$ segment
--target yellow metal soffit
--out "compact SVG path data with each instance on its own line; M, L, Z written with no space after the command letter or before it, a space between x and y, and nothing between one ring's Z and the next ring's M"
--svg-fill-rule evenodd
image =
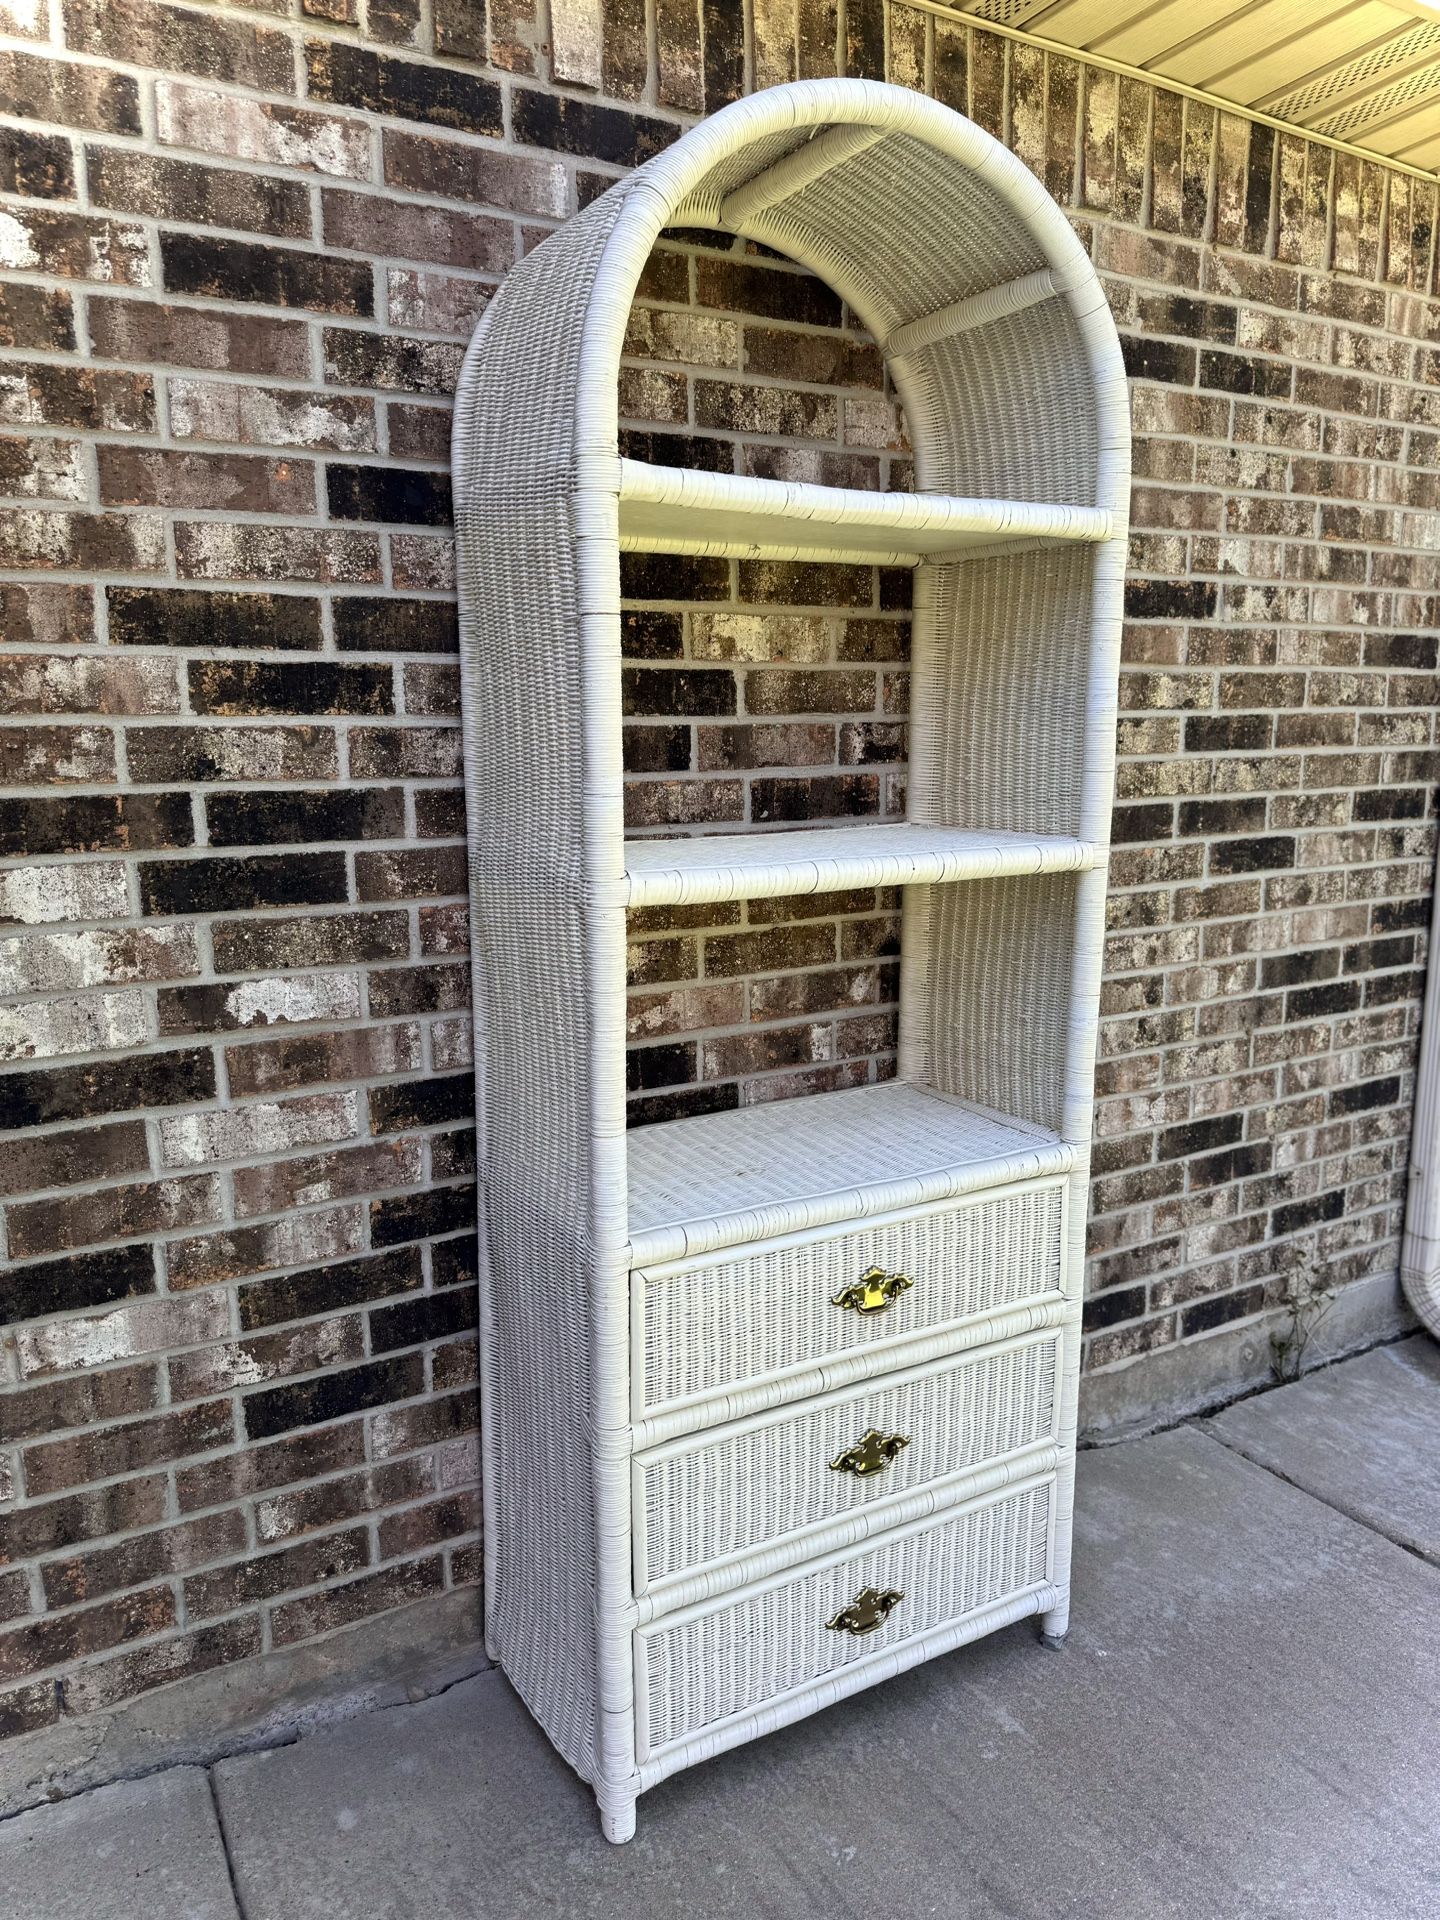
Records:
M1195 98L1434 179L1440 172L1440 0L892 0L892 4L947 17L965 17L1005 35L1168 85Z

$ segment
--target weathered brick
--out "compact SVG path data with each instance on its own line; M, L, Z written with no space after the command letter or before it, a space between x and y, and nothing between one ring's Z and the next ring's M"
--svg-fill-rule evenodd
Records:
M56 1493L212 1450L233 1442L236 1428L229 1399L213 1401L71 1437L29 1446L24 1453L27 1491L32 1498Z
M76 1258L57 1259L12 1266L0 1282L0 1318L11 1324L48 1314L104 1305L155 1291L155 1256L149 1246L134 1246Z
M290 1219L168 1242L165 1251L167 1278L172 1290L213 1285L230 1279L355 1253L362 1243L363 1225L359 1208L349 1207L296 1215Z
M257 1614L243 1615L86 1666L66 1681L66 1706L77 1714L98 1712L142 1692L251 1657L262 1649L262 1628Z
M246 230L292 238L308 238L311 226L309 197L304 185L237 170L225 170L170 158L135 153L125 149L90 145L85 150L86 176L92 205L171 221Z
M358 976L348 973L286 974L232 984L210 984L161 990L156 1000L161 1033L218 1032L298 1022L355 1019L361 1012Z
M217 454L106 445L97 449L100 498L104 504L181 508L228 509L245 513L308 514L315 506L315 475L309 462L233 454Z
M73 297L67 290L47 288L38 284L17 283L0 288L0 346L24 350L69 351L76 346Z
M155 0L63 0L66 45L76 51L165 70L222 79L234 84L285 93L295 90L290 39L278 31L216 16L214 12L162 4Z
M149 1171L149 1155L144 1123L135 1120L88 1128L79 1128L10 1142L0 1164L0 1196L12 1196Z
M22 1372L27 1378L74 1369L88 1368L115 1359L211 1341L226 1334L229 1324L228 1304L223 1295L211 1293L181 1299L162 1297L116 1307L103 1314L22 1329L16 1337L16 1349Z
M168 381L171 435L178 439L190 438L239 444L349 451L370 451L377 445L374 403L368 399L320 392L302 392L280 387L176 377Z
M322 1377L247 1394L243 1401L245 1431L250 1440L272 1437L298 1427L315 1425L402 1399L411 1398L423 1390L424 1375L422 1358L414 1354L335 1371Z
M98 1240L131 1240L139 1235L170 1233L179 1227L201 1227L222 1218L226 1199L217 1180L204 1174L196 1179L149 1181L137 1187L111 1187L70 1200L32 1200L6 1209L6 1232L12 1253L20 1257L50 1253L73 1246L94 1246Z
M226 911L244 908L344 901L348 894L344 855L293 853L282 855L144 862L138 871L142 913L153 916Z
M197 580L256 580L362 584L381 579L381 560L378 540L371 534L296 526L232 525L215 522L181 522L175 529L177 569L182 578Z
M6 1100L0 1104L0 1128L18 1129L101 1114L196 1103L212 1097L215 1090L214 1060L206 1048L190 1048L156 1052L148 1055L61 1068L20 1071L6 1077Z
M97 357L121 362L225 370L236 373L305 375L309 370L309 342L304 322L259 315L244 315L111 297L89 301L89 322L92 345Z
M0 658L0 715L62 713L118 715L171 714L179 710L179 686L175 668L167 661L143 659L133 660L65 654L14 654Z
M271 1553L248 1556L231 1565L191 1576L183 1584L188 1616L199 1619L235 1611L300 1588L332 1584L370 1563L369 1535L364 1528L350 1528Z
M159 1121L162 1163L167 1166L192 1166L218 1160L238 1159L352 1137L358 1129L357 1096L353 1093L314 1096L287 1102L258 1102L223 1111L169 1116Z
M175 1598L168 1586L153 1586L100 1605L42 1619L31 1624L0 1633L0 1679L15 1679L70 1663L161 1630L175 1623Z
M91 573L160 571L165 563L163 524L157 516L11 509L0 526L0 565L16 569L56 569Z
M282 1211L295 1206L418 1185L423 1167L418 1142L401 1141L357 1147L258 1167L238 1169L232 1176L236 1212L239 1217Z
M352 1621L408 1603L439 1591L444 1581L443 1565L437 1555L427 1559L413 1560L330 1588L312 1597L285 1602L273 1609L270 1628L278 1646L328 1631Z
M412 1247L361 1259L339 1262L242 1287L237 1294L241 1328L248 1331L360 1305L419 1290L423 1280L419 1249Z
M339 764L334 730L315 726L222 726L150 727L126 730L126 748L131 777L143 782L184 781L272 781L334 778ZM99 913L75 917L109 917Z
M410 191L458 200L467 206L481 205L515 213L560 217L566 212L567 181L562 163L490 151L484 146L400 130L385 129L382 140L384 177L387 184Z
M144 1045L151 1036L150 1020L144 994L137 989L52 999L18 1008L0 1009L0 1061L47 1059L70 1054L120 1050Z
M165 289L169 292L364 317L374 312L373 270L363 264L258 243L195 235L162 233L160 247Z
M166 1528L156 1529L117 1544L47 1562L41 1573L48 1607L57 1609L100 1598L106 1594L245 1551L246 1531L243 1513L234 1509Z
M82 1493L30 1504L0 1515L0 1559L17 1560L77 1546L85 1541L156 1525L165 1518L168 1487L164 1473L141 1474ZM9 1397L7 1405L26 1405L63 1396L72 1401L90 1385L83 1377L32 1388ZM14 1437L21 1438L56 1427L89 1424L88 1419L42 1419L30 1429L22 1420ZM94 1376L97 1384L117 1377L114 1372ZM116 1414L146 1409L116 1405ZM137 1369L118 1369L116 1373L128 1377ZM144 1370L153 1378L154 1368Z
M469 135L501 135L503 128L501 89L494 81L461 71L403 60L337 40L308 40L305 45L309 97L386 116L455 128Z
M250 161L310 170L334 176L362 179L369 175L371 134L365 122L274 102L251 99L161 76L156 81L157 134L162 143Z
M0 51L0 93L11 113L62 125L91 130L133 135L141 132L139 81L135 77L56 58L53 54L36 55L9 49Z
M457 383L463 350L459 344L392 333L374 334L355 329L325 328L323 338L325 378L332 383L390 391L452 394Z

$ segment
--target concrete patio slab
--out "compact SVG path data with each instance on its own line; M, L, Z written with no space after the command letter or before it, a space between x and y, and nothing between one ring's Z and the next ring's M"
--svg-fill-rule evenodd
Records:
M119 1783L0 1823L0 1920L238 1920L207 1773L200 1768L178 1768L135 1781Z
M1424 1333L1371 1352L1225 1410L1206 1424L1226 1444L1348 1515L1440 1565L1440 1345Z
M667 1783L641 1800L639 1837L624 1850L603 1844L586 1793L551 1752L499 1675L484 1674L431 1701L370 1716L273 1752L221 1763L214 1774L245 1920L524 1920L541 1915L658 1920L734 1915L750 1920L911 1920L1196 1920L1419 1920L1440 1910L1440 1870L1432 1839L1440 1823L1440 1649L1426 1625L1440 1605L1440 1573L1192 1429L1082 1457L1075 1627L1065 1653L1044 1653L1029 1622Z

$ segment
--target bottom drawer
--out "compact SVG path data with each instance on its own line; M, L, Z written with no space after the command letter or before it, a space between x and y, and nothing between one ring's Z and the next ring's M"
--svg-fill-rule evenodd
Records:
M698 1730L760 1705L825 1674L1048 1579L1054 1484L1046 1481L982 1500L920 1527L902 1529L864 1550L771 1582L723 1605L698 1606L663 1619L636 1634L637 1705L642 1731L640 1758ZM858 1635L826 1626L867 1588L903 1596L874 1630Z

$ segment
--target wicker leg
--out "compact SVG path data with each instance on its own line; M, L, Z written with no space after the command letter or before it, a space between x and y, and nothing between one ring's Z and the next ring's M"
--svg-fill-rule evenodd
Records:
M601 1829L605 1839L613 1844L623 1844L633 1839L636 1829L636 1805L638 1796L632 1794L624 1797L609 1795L600 1800Z
M1059 1650L1064 1644L1069 1628L1069 1599L1067 1594L1066 1598L1050 1610L1039 1616L1040 1637L1042 1645L1051 1650Z

